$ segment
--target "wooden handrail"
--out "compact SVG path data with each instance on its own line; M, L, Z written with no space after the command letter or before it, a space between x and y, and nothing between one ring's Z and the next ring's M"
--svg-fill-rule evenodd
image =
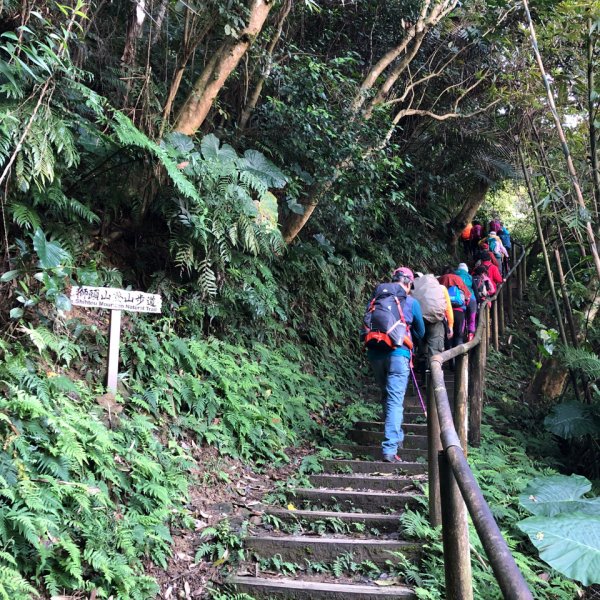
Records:
M482 304L478 311L479 323L473 340L431 357L428 384L429 488L430 521L435 525L442 524L446 588L446 598L450 600L473 600L467 512L471 517L504 597L511 600L532 600L533 596L509 549L485 500L467 461L465 437L468 402L470 407L468 439L478 443L484 373L491 328L493 344L498 348L499 338L504 328L504 305L508 311L508 320L512 319L512 292L509 284L514 277L517 283L517 296L522 299L526 277L525 268L526 252L522 245L514 243L522 252L493 297ZM453 412L444 379L443 364L454 358L457 363ZM496 318L490 323L489 303ZM476 379L467 384L468 374ZM479 418L472 418L475 411ZM469 369L470 364L477 367Z

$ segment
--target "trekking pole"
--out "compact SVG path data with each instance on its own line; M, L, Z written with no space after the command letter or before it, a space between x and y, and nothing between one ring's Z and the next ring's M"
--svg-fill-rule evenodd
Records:
M420 402L425 415L426 418L427 416L427 410L423 400L422 396L416 377L413 367L410 364L410 369L415 387L417 391Z

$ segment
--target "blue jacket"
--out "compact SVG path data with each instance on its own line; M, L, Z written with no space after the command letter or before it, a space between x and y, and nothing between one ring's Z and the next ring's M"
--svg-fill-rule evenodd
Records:
M504 246L507 250L511 248L511 241L510 234L506 227L502 227L501 231L498 234Z
M459 276L463 281L471 293L472 294L474 294L472 277L468 272L461 269L455 271L455 274Z

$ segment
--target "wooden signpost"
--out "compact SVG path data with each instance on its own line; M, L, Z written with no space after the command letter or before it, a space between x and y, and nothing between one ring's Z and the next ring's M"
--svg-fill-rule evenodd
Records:
M107 389L115 394L117 390L117 381L120 337L121 311L160 313L162 304L161 296L154 294L113 288L82 286L73 286L70 298L72 305L77 306L111 309L108 363Z

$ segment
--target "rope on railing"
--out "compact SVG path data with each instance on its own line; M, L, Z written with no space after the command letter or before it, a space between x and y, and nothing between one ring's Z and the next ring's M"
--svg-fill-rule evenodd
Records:
M479 445L484 374L490 337L495 348L499 348L499 336L504 333L506 307L508 321L512 320L513 312L511 280L515 279L518 298L522 300L526 279L526 253L523 246L515 243L513 247L513 266L493 297L479 308L479 322L474 339L430 358L430 376L428 382L428 457L430 522L436 526L442 524L446 588L446 598L450 600L473 600L468 521L470 515L504 597L511 600L532 600L533 596L509 549L485 500L467 461L467 439L474 445ZM453 411L445 384L442 365L452 359L456 360ZM522 253L516 261L516 245Z

